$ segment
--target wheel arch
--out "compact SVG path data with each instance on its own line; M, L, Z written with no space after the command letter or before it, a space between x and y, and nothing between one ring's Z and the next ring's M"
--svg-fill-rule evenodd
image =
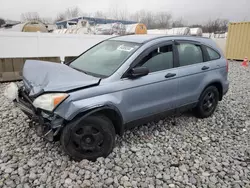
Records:
M223 87L221 82L217 80L215 81L214 81L210 83L205 87L204 87L202 92L207 88L211 86L215 86L218 90L219 94L219 101L221 101L223 97Z
M121 136L123 135L124 131L124 127L122 114L120 112L118 108L113 105L103 105L101 106L92 107L86 110L82 111L81 111L76 115L73 117L72 117L70 121L73 121L79 119L83 120L82 119L87 117L91 115L100 114L101 114L107 117L113 123L116 133L117 134Z

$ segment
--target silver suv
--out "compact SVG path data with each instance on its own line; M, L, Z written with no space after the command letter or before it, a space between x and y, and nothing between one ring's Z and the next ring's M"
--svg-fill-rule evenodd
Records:
M139 35L130 35L111 38L95 45L69 63L61 64L31 60L26 61L23 71L23 86L18 86L12 82L6 89L5 94L30 118L38 122L37 133L48 140L52 141L59 137L63 148L67 154L76 160L86 159L93 160L101 156L105 157L111 152L115 144L115 134L123 135L124 130L144 123L158 117L163 118L166 114L192 109L197 117L204 118L211 116L214 112L218 103L228 90L229 84L227 79L228 73L228 64L221 51L211 39L199 37Z

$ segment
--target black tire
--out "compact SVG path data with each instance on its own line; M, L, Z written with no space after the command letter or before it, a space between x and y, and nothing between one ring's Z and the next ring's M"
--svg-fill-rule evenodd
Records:
M214 86L209 86L203 91L199 99L199 101L197 105L194 110L196 117L201 118L206 118L212 115L216 109L217 105L218 105L219 97L219 93L218 89Z
M72 158L77 161L84 159L89 159L87 160L95 161L99 157L107 157L112 151L114 147L115 143L115 131L114 127L112 123L109 119L104 116L97 115L99 116L89 116L83 119L83 118L73 121L66 125L62 131L61 137L60 139L62 147L67 154Z

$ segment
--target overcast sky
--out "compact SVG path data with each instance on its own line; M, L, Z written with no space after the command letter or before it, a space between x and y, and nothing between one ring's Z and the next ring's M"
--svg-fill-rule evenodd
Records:
M164 11L171 12L175 19L181 17L190 24L197 22L201 23L213 18L225 18L231 21L250 21L250 0L0 0L0 17L7 19L20 20L21 13L28 12L38 12L41 17L50 17L55 18L58 12L65 10L66 8L78 6L83 12L94 12L98 11L109 12L112 8L116 7L119 9L126 9L127 11L132 13L138 10L144 9L154 11Z

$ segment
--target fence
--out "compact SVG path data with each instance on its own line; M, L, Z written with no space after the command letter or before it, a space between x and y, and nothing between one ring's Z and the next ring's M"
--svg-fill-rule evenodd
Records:
M22 75L22 70L24 63L27 59L36 59L49 61L56 62L60 62L60 58L64 57L66 61L71 58L77 56L90 47L101 41L113 36L108 35L82 35L66 34L44 33L32 33L10 32L0 32L0 82L3 81L20 80ZM220 48L225 52L226 39L217 39L216 37L215 41Z
M60 59L68 59L77 56L90 47L101 41L113 36L95 35L81 35L42 33L33 33L11 32L0 32L0 81L6 81L17 80L21 79L22 73L21 73L25 60L30 59L36 59L56 62L60 62Z

